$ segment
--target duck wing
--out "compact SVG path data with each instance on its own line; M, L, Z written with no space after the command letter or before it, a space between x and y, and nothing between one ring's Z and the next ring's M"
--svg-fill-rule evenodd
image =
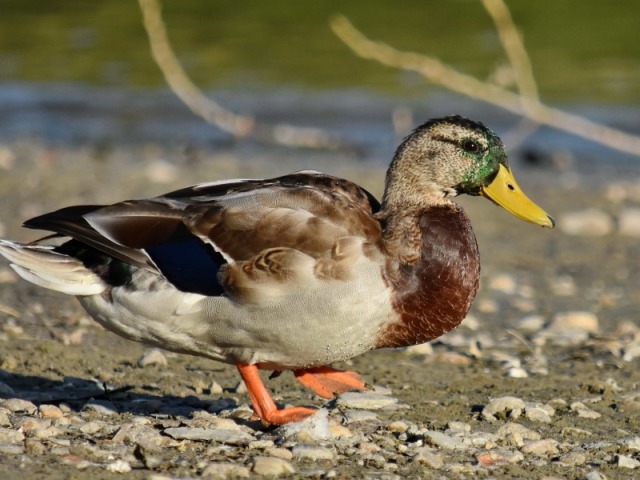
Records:
M215 281L218 272L225 264L246 261L257 258L268 249L290 249L316 259L332 249L340 237L360 237L364 242L376 243L380 234L380 225L372 216L380 208L377 200L364 189L346 180L314 172L299 172L267 180L236 180L195 185L150 199L126 201L107 206L85 206L69 207L31 219L25 223L25 227L48 230L69 237L98 251L136 267L159 271L180 290L208 295L224 294L224 286Z

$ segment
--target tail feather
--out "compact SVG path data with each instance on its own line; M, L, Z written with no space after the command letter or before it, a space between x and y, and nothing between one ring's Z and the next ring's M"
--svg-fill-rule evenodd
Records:
M0 254L9 260L14 271L24 279L39 286L71 295L94 295L102 293L106 286L97 274L84 266L80 260L56 252L52 246L32 244L24 244L0 239Z

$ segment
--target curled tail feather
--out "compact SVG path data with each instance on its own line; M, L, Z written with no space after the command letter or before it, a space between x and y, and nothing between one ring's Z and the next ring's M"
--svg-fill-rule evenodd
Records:
M85 267L81 261L72 257L56 252L52 246L33 244L26 244L4 240L0 240L0 254L9 260L14 271L24 279L39 286L71 295L96 295L102 293L107 287L97 274Z

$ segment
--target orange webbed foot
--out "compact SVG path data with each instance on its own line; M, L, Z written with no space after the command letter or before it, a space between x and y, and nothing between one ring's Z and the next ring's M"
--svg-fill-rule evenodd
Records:
M338 370L327 366L313 368L294 370L295 377L301 384L310 389L320 397L330 399L340 394L350 390L365 390L366 386L360 379L360 375L355 372Z
M238 370L247 388L255 413L265 426L274 425L282 425L287 423L300 421L318 411L314 408L302 407L294 407L282 409L278 409L265 387L259 375L257 365L237 364Z

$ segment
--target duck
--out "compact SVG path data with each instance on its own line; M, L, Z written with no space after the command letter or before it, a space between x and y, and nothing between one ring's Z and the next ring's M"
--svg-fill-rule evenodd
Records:
M457 327L468 313L479 286L480 264L478 245L466 212L453 199L462 194L485 197L522 220L552 229L555 220L524 194L514 179L502 141L491 129L476 121L455 115L429 120L406 137L398 147L387 170L382 201L352 181L313 171L301 171L269 179L238 179L201 183L152 198L122 201L111 205L82 205L63 208L25 221L24 227L52 232L49 236L30 243L0 240L0 251L20 277L36 285L77 297L90 316L105 328L128 339L177 353L199 356L235 365L245 385L256 417L266 426L301 421L317 409L301 406L278 408L262 380L259 370L290 371L300 383L324 399L349 391L367 389L359 374L330 367L375 349L402 347L428 342Z

